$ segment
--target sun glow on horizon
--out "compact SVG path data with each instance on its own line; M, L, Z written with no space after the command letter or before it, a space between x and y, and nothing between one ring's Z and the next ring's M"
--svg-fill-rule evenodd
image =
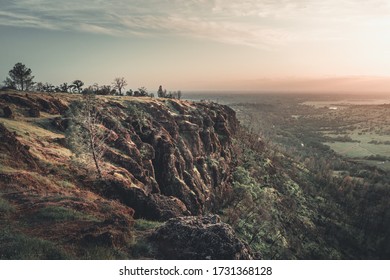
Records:
M87 84L108 84L117 76L124 76L132 89L143 85L153 90L162 84L171 89L193 90L206 89L226 90L233 89L251 90L318 91L390 92L390 2L381 0L371 1L334 0L318 1L293 0L281 1L250 1L224 0L163 1L115 0L109 2L93 1L26 0L17 2L7 1L0 8L0 33L4 39L0 51L1 62L0 80L4 79L9 69L17 62L22 62L32 69L37 81L57 84L74 79L82 79Z

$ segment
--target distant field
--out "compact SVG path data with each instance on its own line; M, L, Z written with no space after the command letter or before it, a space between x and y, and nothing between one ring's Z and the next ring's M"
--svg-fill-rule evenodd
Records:
M390 163L386 162L386 157L390 159L390 97L386 96L367 97L357 96L328 96L308 95L304 96L294 95L289 96L285 95L258 95L254 100L254 96L240 96L241 100L233 106L240 121L252 129L267 137L272 141L278 141L290 148L293 141L305 144L305 140L312 141L317 141L329 146L333 150L345 158L376 166L382 169L390 170ZM233 100L233 95L225 100L221 97L222 101Z
M316 100L306 101L301 104L306 105L318 107L325 107L338 106L359 105L375 105L390 104L390 98L372 99L365 99L361 98L363 99L352 99L332 100Z
M362 158L368 156L375 155L379 155L383 156L390 157L390 145L378 145L362 143L337 142L331 143L327 142L323 144L325 144L331 147L331 149L344 156L351 158Z

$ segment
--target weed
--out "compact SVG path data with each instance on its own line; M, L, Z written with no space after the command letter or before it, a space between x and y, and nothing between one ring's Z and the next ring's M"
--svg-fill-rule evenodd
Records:
M146 220L142 219L137 219L136 221L135 219L134 229L137 230L143 231L146 230L153 229L157 227L162 225L163 223L155 221Z

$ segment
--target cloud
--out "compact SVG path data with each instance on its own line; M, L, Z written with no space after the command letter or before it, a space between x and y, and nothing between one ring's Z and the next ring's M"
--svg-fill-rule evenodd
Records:
M57 29L57 26L41 19L41 18L33 16L20 14L16 13L0 11L0 25L7 26L25 27L29 27L47 29Z
M34 28L78 31L116 36L170 36L175 35L215 41L231 44L236 44L269 49L293 42L312 40L337 40L348 35L342 34L339 30L342 25L355 24L374 23L374 29L384 22L378 19L390 16L390 7L387 1L375 0L371 1L345 0L312 1L306 0L247 0L243 1L233 0L151 0L147 1L135 0L113 0L109 1L99 0L69 0L65 1L53 0L20 0L16 1L4 0L0 8L0 25Z

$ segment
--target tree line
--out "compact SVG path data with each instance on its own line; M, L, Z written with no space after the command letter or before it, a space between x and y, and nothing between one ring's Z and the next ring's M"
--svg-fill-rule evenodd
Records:
M23 91L32 91L54 93L71 93L105 95L128 96L143 97L141 96L150 97L155 97L154 93L148 91L145 87L141 87L134 91L130 89L126 91L127 82L124 77L116 77L110 85L99 85L96 83L86 87L82 80L77 79L70 83L65 82L57 86L47 82L36 82L32 81L36 78L32 75L32 70L20 62L15 64L13 68L9 71L8 76L4 81L4 86L1 87L2 90L11 89ZM157 92L158 97L165 98L169 98L182 99L182 94L181 90L168 92L160 85Z

